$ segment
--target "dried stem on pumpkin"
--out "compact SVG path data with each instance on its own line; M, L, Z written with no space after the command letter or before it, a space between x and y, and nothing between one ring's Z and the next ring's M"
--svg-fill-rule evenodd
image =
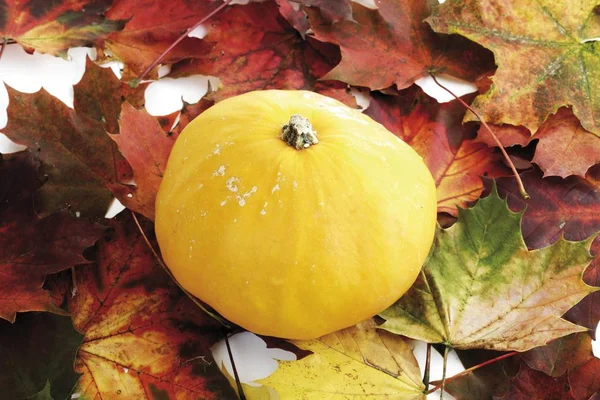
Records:
M490 134L493 138L502 153L513 173L517 181L520 193L522 197L526 200L530 198L524 187L523 183L512 161L501 143L498 138L489 126L473 108L465 102L459 97L450 90L441 84L432 73L430 75L438 86L446 91L462 104L466 108L470 111L477 117L484 127Z

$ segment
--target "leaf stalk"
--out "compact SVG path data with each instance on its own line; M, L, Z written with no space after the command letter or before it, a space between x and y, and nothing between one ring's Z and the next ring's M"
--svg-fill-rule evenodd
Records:
M516 178L521 196L526 200L530 199L529 195L526 191L523 184L519 174L516 169L514 164L496 135L485 121L474 109L455 94L449 89L440 83L433 74L430 73L430 75L436 84L451 95L463 105L467 109L471 112L477 117L484 127L490 134L496 143L502 153L515 177Z

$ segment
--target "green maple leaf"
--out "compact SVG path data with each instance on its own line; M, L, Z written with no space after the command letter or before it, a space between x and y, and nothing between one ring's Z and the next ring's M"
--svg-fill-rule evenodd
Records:
M502 2L494 0L449 0L434 11L428 21L436 32L462 35L486 47L494 53L498 67L491 90L477 98L472 105L486 121L500 124L523 125L533 133L550 113L554 113L562 106L571 106L585 129L600 136L600 92L596 89L600 84L600 43L590 40L600 36L600 16L595 12L599 0L507 0ZM475 120L474 114L469 113L466 119Z
M600 289L585 284L581 279L584 271L592 258L588 250L592 239L574 243L561 239L551 246L532 251L527 250L520 229L522 213L513 213L498 195L494 186L491 194L469 209L459 209L458 222L449 229L439 230L431 254L417 282L399 301L381 314L386 321L381 328L392 332L432 343L442 343L461 349L477 348L524 351L545 344L551 340L587 329L562 319L562 315L589 293Z

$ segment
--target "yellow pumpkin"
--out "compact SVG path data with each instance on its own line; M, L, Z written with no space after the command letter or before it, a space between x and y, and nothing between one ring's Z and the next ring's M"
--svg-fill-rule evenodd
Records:
M378 313L396 301L414 282L432 244L436 221L436 188L431 175L421 158L412 148L365 115L335 100L312 92L267 90L251 92L222 101L205 111L185 128L172 149L156 202L156 235L165 263L182 286L231 321L255 333L292 339L310 339L353 325Z

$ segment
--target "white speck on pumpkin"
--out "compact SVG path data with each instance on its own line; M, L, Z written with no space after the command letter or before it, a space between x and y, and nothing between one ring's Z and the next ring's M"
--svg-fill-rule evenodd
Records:
M218 169L213 172L213 176L223 176L225 175L225 171L226 167L223 165L222 165L218 167Z
M235 177L231 177L226 181L226 185L229 191L230 190L232 192L238 192L239 189L237 185L236 184L239 180L239 178Z
M221 203L220 201L220 206L225 206L227 202L227 199L223 200Z
M272 188L272 193L273 193L280 190L280 187L278 183Z
M201 212L200 216L202 217L206 217L207 213L207 211L202 211L204 212Z
M268 205L268 202L265 202L261 211L260 212L261 215L266 215L267 210L266 212L266 210Z
M197 188L197 190L199 190L203 187L203 183L200 183Z
M248 199L251 195L257 191L257 186L253 186L250 191L249 191L245 193L241 196L240 195L236 195L237 201L238 199L238 203L242 208L246 203L246 199Z
M298 185L297 181L294 180L293 183L293 187L294 191L297 189Z

